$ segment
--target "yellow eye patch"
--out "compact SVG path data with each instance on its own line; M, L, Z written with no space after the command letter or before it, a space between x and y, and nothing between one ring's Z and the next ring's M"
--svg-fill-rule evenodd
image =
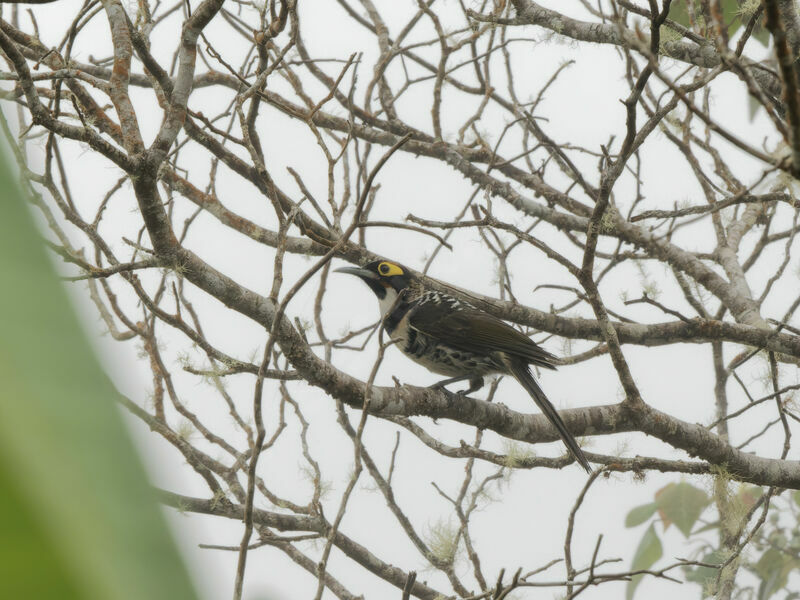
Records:
M392 263L386 262L381 262L378 266L378 271L381 276L388 277L398 275L403 275L404 273L403 269L396 265Z

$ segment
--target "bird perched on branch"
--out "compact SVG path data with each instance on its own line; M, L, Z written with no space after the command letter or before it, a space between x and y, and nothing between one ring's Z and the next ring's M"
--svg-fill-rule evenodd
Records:
M379 260L360 267L344 267L337 271L355 275L362 279L377 296L383 318L383 326L404 354L433 372L450 377L434 385L451 395L443 386L468 379L470 386L458 395L473 393L483 386L483 376L494 373L512 375L519 381L555 428L572 456L587 471L591 470L586 457L531 373L529 364L554 370L554 356L541 348L526 336L503 321L456 297L428 288L406 268L398 264Z

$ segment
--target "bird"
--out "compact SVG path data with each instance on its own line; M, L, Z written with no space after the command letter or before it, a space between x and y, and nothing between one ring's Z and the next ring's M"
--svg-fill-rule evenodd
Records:
M379 302L383 328L404 354L434 373L450 376L432 386L452 395L444 386L461 381L469 380L469 388L456 394L462 397L483 388L484 376L491 374L511 375L521 384L557 431L570 454L587 472L592 472L587 458L532 374L529 365L555 370L556 357L540 347L525 335L502 320L457 297L431 288L404 266L387 260L375 260L361 267L342 267L335 271L357 276L373 291Z

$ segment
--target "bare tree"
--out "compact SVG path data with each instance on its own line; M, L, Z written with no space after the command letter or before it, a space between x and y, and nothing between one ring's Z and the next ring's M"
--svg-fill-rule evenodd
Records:
M378 3L369 0L236 2L87 0L61 23L45 11L7 8L0 26L6 116L16 107L15 127L2 123L32 202L44 217L49 245L72 269L66 279L86 281L89 298L115 341L137 342L152 377L150 397L120 398L122 405L174 448L206 485L196 496L162 491L165 505L244 523L240 544L207 546L238 555L232 597L241 598L245 574L258 568L255 547L272 547L306 571L315 597L363 598L376 578L398 598L527 598L550 586L571 599L604 584L649 576L665 582L693 580L718 597L767 597L785 586L798 562L797 511L785 489L800 489L800 464L790 457L800 336L792 321L800 301L793 258L798 223L794 179L800 172L800 19L793 1L672 3L668 0L555 3L557 11L531 1ZM623 392L617 402L586 380L585 396L560 413L571 432L586 439L637 431L660 441L651 457L627 448L586 453L597 470L573 492L552 490L570 510L561 540L536 539L555 559L540 565L524 555L498 569L492 557L504 534L476 533L475 516L492 494L501 507L514 494L497 489L512 473L563 469L573 459L533 454L529 446L559 439L545 417L501 403L512 388L492 383L486 398L457 397L407 381L381 387L376 381L396 374L383 360L395 351L372 314L346 312L353 328L333 335L331 260L358 265L381 258L406 261L427 284L466 299L562 353L561 371L570 373L589 361L615 376ZM576 518L593 488L617 472L626 486L654 471L672 476L652 502L630 512L628 525L651 523L630 563L632 553L583 540L575 552ZM630 366L647 346L691 352L711 382L665 409L649 398L642 383L682 377L667 363ZM458 178L463 188L419 203L393 198L380 178L391 171L416 180L422 196L435 177ZM324 425L349 439L348 473L334 494L328 487L337 476L313 436ZM662 551L654 523L674 524L702 550L655 568ZM453 485L396 477L410 446L451 476ZM559 113L558 96L587 112L603 141L592 144L563 126L579 115ZM578 88L561 83L583 61L608 69L608 87ZM216 330L222 312L245 316L260 349ZM451 520L431 526L414 502L432 495L447 505ZM316 146L316 155L292 166L281 155L303 139ZM356 525L367 491L381 495L380 516ZM398 532L417 557L396 567L391 557ZM758 111L754 122L719 106L748 98ZM276 463L288 456L289 469L305 473L304 483L288 488ZM687 203L662 185L670 179L693 191ZM687 422L688 404L715 415L701 423ZM336 367L354 356L362 366L358 378ZM566 39L579 64L553 58ZM197 399L197 382L209 384L214 394ZM228 244L246 252L233 261L225 259ZM773 61L755 38L772 41ZM87 182L86 163L96 170L97 183ZM328 24L307 34L322 13ZM458 425L442 430L426 417ZM594 524L612 533L622 522ZM478 275L470 265L495 265Z

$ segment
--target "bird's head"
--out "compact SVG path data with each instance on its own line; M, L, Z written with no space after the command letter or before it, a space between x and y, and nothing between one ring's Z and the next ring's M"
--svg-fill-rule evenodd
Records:
M415 278L406 267L390 261L378 260L367 264L362 267L345 267L336 270L339 272L348 273L359 277L370 287L377 297L382 308L387 308L393 304L398 294L407 287Z

